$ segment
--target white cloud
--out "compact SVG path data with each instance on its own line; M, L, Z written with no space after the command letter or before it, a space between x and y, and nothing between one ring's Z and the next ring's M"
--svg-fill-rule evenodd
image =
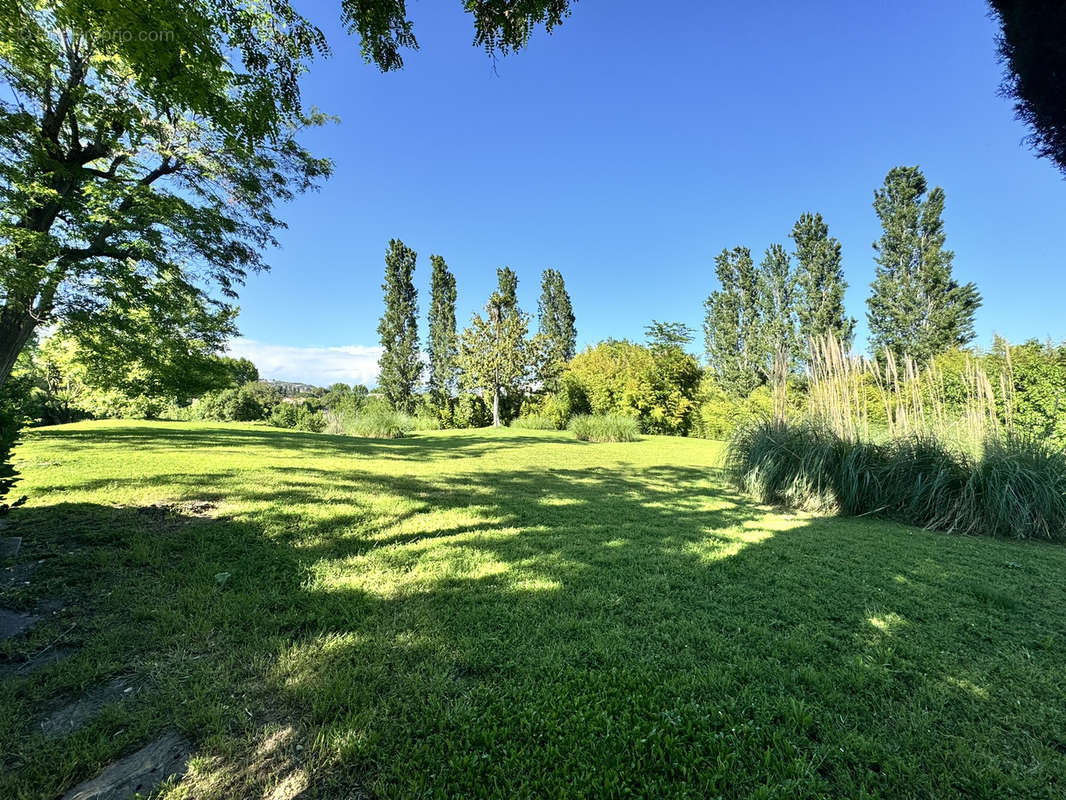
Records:
M339 382L351 384L360 383L370 386L376 385L378 373L378 360L383 349L379 346L352 345L328 347L305 347L269 344L246 338L239 338L231 341L227 349L229 356L250 359L258 368L261 378L303 382L323 386Z

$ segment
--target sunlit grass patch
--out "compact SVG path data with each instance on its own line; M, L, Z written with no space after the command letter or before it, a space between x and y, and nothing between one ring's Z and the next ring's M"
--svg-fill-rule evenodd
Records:
M165 729L176 728L196 744L190 776L164 797L369 797L716 796L1052 797L1065 778L1061 665L1066 659L1060 612L1066 603L1066 549L936 534L885 522L782 513L744 500L721 478L721 444L647 436L635 442L585 445L566 432L528 429L422 432L391 441L299 433L249 425L86 423L31 432L19 453L30 503L10 518L36 568L29 585L5 590L4 603L26 610L58 597L63 608L27 637L0 643L0 667L56 643L74 654L27 677L0 677L1 797L56 796ZM70 737L46 742L31 729L40 711L121 674L144 682L135 701L111 708Z

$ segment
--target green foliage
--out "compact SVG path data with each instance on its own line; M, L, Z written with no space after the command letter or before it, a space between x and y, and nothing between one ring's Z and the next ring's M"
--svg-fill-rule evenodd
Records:
M738 396L745 396L763 382L764 374L761 368L766 360L760 320L760 299L758 275L749 248L737 247L732 250L723 250L716 258L716 272L720 287L706 299L704 329L706 354L712 370L723 388Z
M459 428L480 428L492 424L492 412L481 396L473 393L463 392L455 400L454 409L452 413L452 427Z
M326 426L326 420L322 412L313 410L304 404L282 402L275 406L269 415L268 420L270 424L276 427L312 432L322 432Z
M508 0L504 2L486 2L482 0L463 0L464 10L473 16L475 31L474 43L491 55L504 54L524 47L535 29L540 25L549 33L567 17L572 0ZM344 22L350 32L358 34L361 40L361 52L365 60L376 65L383 71L397 70L403 67L402 49L419 49L411 20L407 17L405 0L341 0Z
M1026 141L1040 157L1049 158L1066 174L1066 111L1061 100L1066 94L1066 51L1062 44L1066 39L1066 5L1056 2L1032 2L1028 0L990 0L990 5L1001 26L1001 35L998 39L999 58L1005 66L1001 93L1014 100L1015 117L1031 130Z
M253 362L246 358L235 359L230 357L221 357L220 360L233 385L237 386L241 386L248 383L254 383L259 381L259 372Z
M457 297L455 277L448 269L444 259L438 255L432 255L431 297L428 315L428 377L427 382L430 396L437 406L443 406L452 396L456 387L457 371L456 360L458 347L455 306Z
M538 378L547 390L555 390L561 372L576 353L576 321L570 297L565 287L564 279L558 270L548 269L543 272L538 307L539 329L541 353L537 356Z
M804 351L809 340L828 336L849 345L854 335L855 320L846 316L844 300L847 283L844 278L840 241L829 236L828 227L820 214L804 213L795 224L790 235L794 242L797 265L795 276L795 309L798 325L799 351Z
M635 418L618 414L596 415L583 415L575 415L569 422L567 429L573 433L577 439L582 441L603 443L610 442L630 442L637 441L640 437L640 425Z
M414 391L420 377L423 365L419 353L417 325L417 292L412 281L417 254L397 239L391 239L385 259L385 279L382 287L384 294L384 311L378 326L378 331L383 351L379 361L378 387L393 408L404 413L412 413L414 406Z
M746 397L737 397L723 390L712 376L706 375L701 382L697 399L697 410L691 434L704 438L723 441L729 439L737 429L755 422L770 419L773 407L772 397L767 386L759 387Z
M644 329L646 339L653 352L675 348L682 350L693 341L694 335L692 329L684 323L672 322L664 322L653 320Z
M843 439L827 427L813 423L789 424L766 421L741 428L731 440L727 461L736 483L763 502L819 512L836 511L848 516L877 515L929 529L1012 538L1035 538L1066 542L1066 455L1032 438L989 438L978 458L947 446L933 436L900 437L880 444Z
M457 362L461 371L461 386L491 396L493 426L501 425L500 398L504 392L511 396L518 396L530 379L533 366L533 349L527 339L530 316L518 309L516 298L517 276L507 267L498 270L499 287L491 296L485 307L485 316L476 313L472 315L470 326L464 331L460 340Z
M609 340L587 349L574 358L566 375L573 385L567 386L567 401L571 406L570 414L586 408L594 415L624 415L639 419L641 428L646 433L686 435L691 427L701 373L696 359L676 346L663 346L655 350L626 341Z
M18 441L20 429L24 421L19 412L17 404L10 401L6 395L0 394L0 517L4 514L14 505L20 505L26 498L22 498L13 502L7 499L20 478L19 474L12 463L12 456L13 450Z
M384 402L368 402L358 413L341 413L331 412L327 417L325 429L330 433L364 438L383 439L395 439L402 438L419 426L414 416L397 411Z
M178 379L185 368L217 350L234 329L231 301L248 272L264 269L263 252L275 244L276 204L315 186L331 172L330 162L312 157L297 141L298 132L325 119L301 107L298 80L310 60L325 49L324 36L282 0L266 5L198 0L180 4L140 3L133 15L127 3L1 1L0 67L9 90L0 102L0 382L6 381L18 355L38 327L64 320L102 368L122 373L131 356L148 366L146 379ZM160 394L155 386L124 388L128 394Z
M928 190L926 178L918 167L895 167L887 174L883 187L875 192L874 207L883 228L883 235L874 245L877 267L867 304L872 347L875 353L891 352L899 362L907 355L922 363L940 353L966 344L974 338L974 315L982 300L974 283L960 285L952 276L953 252L944 249L946 239L942 217L945 199L944 191L939 187Z
M193 405L193 412L197 419L231 422L255 421L264 419L268 413L261 396L254 387L254 383L239 387L226 389L205 394Z
M511 421L508 426L515 429L538 430L558 430L559 428L554 419L548 415L540 414L524 414Z

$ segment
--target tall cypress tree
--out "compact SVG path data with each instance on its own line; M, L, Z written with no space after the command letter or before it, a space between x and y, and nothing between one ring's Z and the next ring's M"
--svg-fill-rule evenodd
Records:
M879 241L874 244L877 267L871 295L867 301L871 343L875 354L890 352L899 358L907 354L921 361L953 347L964 345L974 338L974 315L982 300L974 283L960 285L952 276L953 253L944 248L946 239L942 217L946 195L939 186L928 191L926 179L919 167L901 167L890 169L881 188L875 192L874 207L884 231Z
M541 378L551 384L564 365L572 359L576 352L576 322L570 297L565 287L564 279L558 270L548 269L542 274L541 293L538 304L540 346L542 353L541 359L544 363L541 369Z
M704 329L707 355L712 370L724 389L736 395L745 396L764 381L764 372L761 366L765 363L759 307L759 291L757 274L749 248L736 247L731 250L723 250L716 258L716 272L721 288L712 293L705 303Z
M434 402L440 405L451 396L455 386L457 368L456 364L457 342L455 306L457 298L457 293L455 277L449 270L443 257L431 254L432 271L430 308L428 314L428 386Z
M830 336L849 345L854 335L855 320L845 314L844 297L847 284L844 278L840 242L829 234L827 225L820 214L804 213L795 224L790 235L794 242L797 261L795 303L798 327L799 349L804 350L810 340Z
M385 309L378 326L380 341L383 351L379 361L380 372L378 382L379 388L391 405L398 410L410 414L414 409L414 390L421 375L422 365L419 354L417 326L417 293L412 281L417 254L397 239L392 239L385 257L385 278L383 286Z

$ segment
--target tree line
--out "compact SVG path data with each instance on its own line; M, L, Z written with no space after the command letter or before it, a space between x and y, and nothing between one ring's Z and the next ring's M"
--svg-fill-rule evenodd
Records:
M509 266L497 269L497 286L480 313L474 312L467 328L459 333L456 318L457 288L455 278L441 255L430 255L432 268L425 362L419 345L417 292L413 279L418 254L398 239L392 239L385 256L384 309L377 328L383 352L379 360L378 390L395 409L407 414L414 413L419 399L441 418L448 418L460 390L474 392L491 403L492 425L501 425L501 399L517 397L530 388L553 390L564 367L575 356L577 331L572 303L561 272L552 268L543 271L538 309L538 332L530 334L531 315L519 308L517 297L518 276ZM427 391L420 399L418 390L425 375Z
M841 242L831 235L821 213L804 213L789 234L795 248L791 254L779 243L770 244L757 266L749 248L741 246L723 250L714 261L720 288L710 294L705 304L704 332L707 361L721 386L733 395L746 396L761 384L777 385L802 364L809 341L830 337L851 345L856 321L847 315L844 305L845 288ZM867 304L870 351L877 357L913 358L921 363L943 352L969 344L975 336L974 315L982 300L974 283L961 284L953 277L953 253L947 249L943 218L945 194L941 187L929 188L923 172L916 166L898 166L889 171L882 186L875 192L873 206L884 232L874 245L876 270Z

